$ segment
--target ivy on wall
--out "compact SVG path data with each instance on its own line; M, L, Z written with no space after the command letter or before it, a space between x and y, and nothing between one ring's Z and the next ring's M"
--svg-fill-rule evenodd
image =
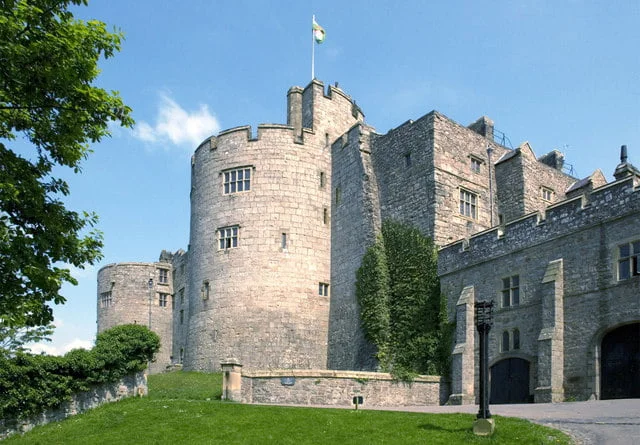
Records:
M430 238L426 237L416 228L393 221L384 221L382 230L375 243L366 252L356 276L356 295L360 308L361 322L366 338L377 347L377 358L383 371L390 372L400 380L411 380L416 374L439 375L448 375L450 350L453 328L447 321L445 297L441 294L437 270L437 255L435 246Z

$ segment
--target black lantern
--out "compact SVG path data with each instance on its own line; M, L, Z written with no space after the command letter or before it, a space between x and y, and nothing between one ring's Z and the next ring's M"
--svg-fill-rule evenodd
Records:
M480 386L479 403L480 407L477 419L488 419L492 417L489 410L488 383L488 334L493 323L493 309L494 305L493 301L481 301L475 303L475 310L476 326L479 333L480 343L480 364L479 368L480 372L479 380Z

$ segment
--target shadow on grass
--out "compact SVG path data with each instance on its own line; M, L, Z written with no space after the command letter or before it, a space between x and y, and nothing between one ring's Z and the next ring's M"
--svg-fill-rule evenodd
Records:
M424 424L418 425L418 428L428 431L435 431L455 433L466 432L472 431L472 427L444 427L440 425L432 423L428 423Z

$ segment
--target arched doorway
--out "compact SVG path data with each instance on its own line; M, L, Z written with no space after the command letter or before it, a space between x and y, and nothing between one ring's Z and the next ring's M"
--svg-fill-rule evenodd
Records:
M604 336L601 346L601 399L640 398L640 323L633 323L613 330Z
M490 404L528 403L530 401L529 388L529 361L519 358L508 358L498 362L491 367L490 373L491 377L490 392Z

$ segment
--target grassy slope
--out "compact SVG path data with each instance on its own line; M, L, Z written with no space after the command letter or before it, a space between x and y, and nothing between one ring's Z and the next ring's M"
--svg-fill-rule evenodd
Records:
M113 403L61 422L38 428L23 436L10 438L4 443L57 444L186 444L419 444L489 443L494 444L570 444L569 439L561 433L520 419L496 417L497 432L492 438L482 438L472 435L471 426L475 416L462 414L430 414L338 409L319 409L235 404L220 401L220 375L179 372L150 377L150 396Z

